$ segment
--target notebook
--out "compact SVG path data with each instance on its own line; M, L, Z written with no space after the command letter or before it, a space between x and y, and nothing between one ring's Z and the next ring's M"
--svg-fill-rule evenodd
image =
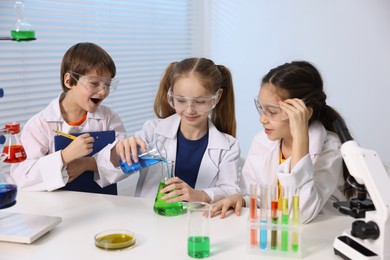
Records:
M63 187L59 189L63 190L67 190L74 191L95 193L117 195L117 184L112 184L102 188L94 180L94 171L87 171L82 174L70 183L68 183ZM93 151L86 156L91 156L98 152L111 143L115 141L115 130L110 130L108 131L104 131L88 132L94 139L93 147ZM55 151L64 150L73 140L66 137L59 135L54 136L54 141ZM75 136L80 135L84 133L69 133Z

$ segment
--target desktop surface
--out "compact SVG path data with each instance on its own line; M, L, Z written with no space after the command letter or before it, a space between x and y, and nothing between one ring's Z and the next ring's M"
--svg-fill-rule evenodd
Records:
M173 217L160 216L154 213L153 208L154 201L149 199L68 191L40 192L34 192L18 191L16 205L1 211L45 215L62 217L62 222L49 232L30 244L25 244L10 242L0 242L0 259L145 259L194 259L187 256L187 214ZM243 209L241 216L231 215L223 219L216 217L211 219L210 226L211 256L207 259L260 259L286 259L285 257L277 256L261 255L261 250L257 253L249 252L248 248L247 229L248 209ZM329 216L319 215L316 219L302 227L302 259L341 259L333 252L333 240L349 227L354 219L346 216ZM110 251L95 247L94 236L99 232L112 229L126 229L134 233L136 237L136 245L131 248Z

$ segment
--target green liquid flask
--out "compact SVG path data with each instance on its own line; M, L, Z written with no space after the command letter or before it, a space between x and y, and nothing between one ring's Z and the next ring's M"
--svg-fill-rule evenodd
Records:
M166 162L162 162L162 175L163 177L159 185L155 200L154 206L154 210L157 214L165 216L175 216L180 215L184 212L182 202L167 203L166 200L161 199L165 194L160 192L160 190L166 187L165 181L169 179L170 178L174 177L174 161L164 161Z
M20 41L28 41L35 40L35 32L30 24L24 20L24 5L23 1L19 0L20 1L15 1L16 15L17 21L13 28L11 30L11 36L13 40Z

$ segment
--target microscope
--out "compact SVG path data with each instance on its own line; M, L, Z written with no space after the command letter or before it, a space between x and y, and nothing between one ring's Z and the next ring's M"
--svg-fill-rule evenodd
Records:
M335 254L340 256L345 259L390 259L390 178L378 154L374 151L361 148L352 138L346 126L344 121L340 119L334 123L336 129L342 141L341 152L345 163L352 177L347 180L357 191L358 197L347 202L340 202L333 205L342 212L358 219L353 222L350 230L345 230L341 236L336 237L333 244ZM367 198L367 192L370 198Z

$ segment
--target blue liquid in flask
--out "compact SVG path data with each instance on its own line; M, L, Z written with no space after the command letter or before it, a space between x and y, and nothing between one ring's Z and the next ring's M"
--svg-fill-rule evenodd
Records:
M132 165L130 165L125 161L124 163L119 157L119 164L123 172L127 174L131 174L142 169L143 168L149 167L153 165L165 161L161 158L155 157L138 157L139 161L138 162L134 162L132 159Z

